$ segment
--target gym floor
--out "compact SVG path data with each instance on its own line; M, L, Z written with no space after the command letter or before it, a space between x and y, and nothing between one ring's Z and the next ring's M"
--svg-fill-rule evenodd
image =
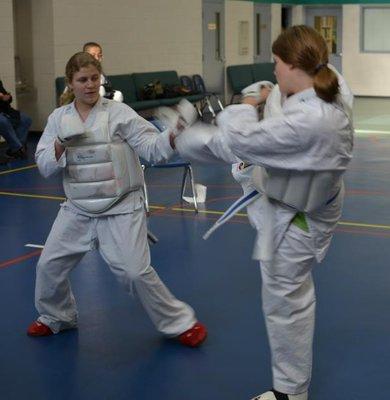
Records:
M30 338L25 333L27 326L37 315L33 305L35 270L41 249L25 245L43 245L63 199L60 176L45 180L39 174L32 158L38 137L30 137L29 159L0 166L0 199L1 221L0 285L2 318L0 325L0 398L7 400L31 399L184 400L247 400L271 387L268 344L261 310L259 266L251 258L254 232L243 214L234 218L205 242L201 236L229 205L241 195L240 187L232 180L229 167L194 166L196 181L207 186L207 200L196 215L188 205L180 202L181 169L148 169L146 175L151 207L148 227L160 241L151 247L152 264L173 293L193 306L199 319L207 325L210 334L204 345L196 349L184 348L175 341L163 338L153 327L137 298L130 298L118 284L97 252L88 253L72 274L71 279L79 310L79 328L46 338ZM390 99L358 98L355 105L356 136L354 158L346 175L347 194L342 218L325 261L314 269L317 297L317 315L311 400L361 400L386 398L390 373L390 263Z

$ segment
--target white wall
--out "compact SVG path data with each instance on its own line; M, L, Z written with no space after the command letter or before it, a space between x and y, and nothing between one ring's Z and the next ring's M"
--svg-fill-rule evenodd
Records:
M88 41L96 41L102 45L104 54L103 65L106 74L114 74L166 70L176 70L179 75L202 73L202 0L112 0L108 1L96 0L81 1L77 0L25 0L17 2L18 16L18 33L21 39L19 45L23 60L23 68L31 72L32 90L22 98L25 110L33 117L33 129L39 130L44 128L48 116L55 106L55 78L64 75L65 65L70 56L81 49L82 45ZM1 19L9 24L13 16L5 5L13 1L0 0ZM28 56L28 46L26 40L26 32L22 31L30 22L32 40L30 45L32 58ZM6 73L9 82L14 82L14 77ZM8 31L13 35L12 23ZM13 61L13 56L8 59ZM8 70L13 71L13 66Z
M1 53L0 62L0 78L3 82L5 89L13 94L15 105L16 101L15 90L15 79L14 56L14 38L13 11L12 0L0 0L0 55Z
M231 0L225 2L225 50L226 66L233 65L250 64L254 63L254 9L253 2ZM281 31L281 4L271 4L271 22L270 26L271 32L271 40L270 47ZM240 55L239 53L238 34L240 21L249 21L249 51L247 55ZM229 101L232 93L229 89L228 80L225 76L225 100Z
M179 74L193 74L202 72L202 5L201 0L112 0L108 1L94 0L85 1L73 0L52 0L54 12L55 74L59 76L64 75L64 66L69 57L77 51L81 50L82 44L88 41L96 41L102 45L104 55L103 64L106 74L112 74L166 70L177 70Z
M273 43L281 32L281 22L282 8L281 4L271 4L271 41L270 46Z
M253 63L253 54L254 50L253 35L254 11L252 2L245 2L234 0L226 1L225 8L225 52L226 66L240 64L248 64ZM247 21L249 26L248 49L248 54L242 55L239 54L239 25L240 21Z
M250 64L254 62L254 40L253 36L254 26L254 8L252 2L231 0L225 2L225 66L233 65ZM240 21L248 21L249 26L248 49L248 54L242 55L239 54L239 25ZM231 97L232 93L229 88L227 75L225 71L225 101L229 101Z
M48 115L54 108L56 104L54 93L54 66L53 62L54 58L53 21L53 9L52 0L32 0L31 16L32 24L32 41L33 67L34 85L36 92L36 96L34 96L35 106L35 113L31 116L33 120L32 129L40 130L45 126Z
M34 38L33 33L32 10L31 0L18 1L14 0L14 9L15 49L15 55L19 60L19 76L15 75L15 79L20 81L17 85L19 84L17 96L18 104L18 108L30 116L37 116L38 110L37 93L34 82L40 80L35 76L35 72L33 56L33 44ZM35 117L31 129L37 130L39 118Z
M355 95L364 96L390 96L390 54L364 53L360 53L360 27L361 23L360 16L360 5L343 5L343 53L342 62L343 74Z
M202 0L90 0L81 2L77 0L25 0L16 2L17 32L15 43L12 0L0 0L0 76L8 90L15 94L14 47L22 60L22 72L32 88L29 94L19 95L20 106L33 117L33 129L42 129L49 114L55 106L54 78L64 74L65 63L73 53L80 50L85 41L96 41L102 44L104 52L103 62L106 73L114 74L175 69L180 74L202 73ZM376 54L360 53L360 5L343 5L343 72L355 95L390 96L390 54ZM250 34L253 32L253 2L231 0L225 2L225 48L226 66L236 64L249 64L253 62L253 34L249 35L248 54L240 55L238 49L238 30L240 21L248 21ZM280 32L281 4L271 4L271 31L273 41ZM292 9L294 24L303 23L303 10L300 5Z
M304 24L304 20L305 16L304 11L304 7L302 6L292 6L292 25L299 25Z

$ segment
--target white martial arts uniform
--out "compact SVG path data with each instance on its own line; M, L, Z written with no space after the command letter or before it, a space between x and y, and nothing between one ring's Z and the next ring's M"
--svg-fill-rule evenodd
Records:
M335 71L339 78L340 94L336 103L327 103L316 96L314 89L308 89L283 100L277 87L270 95L270 103L265 108L265 115L271 117L259 122L257 110L252 106L244 104L229 106L217 116L218 128L197 124L183 132L176 140L176 147L184 158L194 161L213 162L220 160L230 163L237 163L233 167L234 174L243 186L246 194L253 190L252 169L259 166L292 171L333 171L337 179L323 202L324 206L310 214L305 214L308 231L292 223L297 211L263 195L248 206L249 220L258 233L253 256L261 262L263 309L266 321L272 356L273 385L276 390L289 394L299 394L307 391L311 377L315 306L315 296L311 270L315 261L321 262L325 255L341 213L344 194L342 176L352 156L353 132L351 113L353 96L343 78ZM240 172L236 168L241 160L253 166ZM276 103L284 101L283 107Z
M175 298L166 287L150 264L150 254L147 239L147 232L142 189L137 189L129 193L107 210L98 214L82 210L68 199L63 203L46 242L37 267L35 304L40 316L38 320L50 327L54 333L77 325L77 311L68 276L70 272L90 249L98 248L101 255L117 278L131 294L133 285L144 307L158 330L167 336L176 336L191 328L197 320L191 307ZM106 99L101 97L90 113L84 124L86 131L96 125L98 116L105 112L109 112L108 127L110 136L126 142L137 154L150 161L157 162L168 159L173 153L169 143L169 131L158 133L155 127L141 117L127 105ZM66 114L78 117L74 102L55 110L49 117L47 125L37 146L36 161L41 174L46 177L61 172L66 166L66 150L57 162L55 155L54 142L60 130L62 117Z
M268 96L264 109L264 119L279 117L283 117L283 111L282 106L286 99L287 98L280 93L279 85L276 84ZM252 178L253 170L258 167L254 164L242 168L242 162L237 162L232 165L232 174L236 181L241 184L245 195L256 189ZM347 114L349 119L352 120L353 95L350 89L346 83L342 75L330 64L327 66L334 71L338 77L339 87L339 92L338 101ZM247 207L248 218L252 226L259 232L261 232L261 228L264 217L261 204L265 200L257 199ZM260 259L261 235L258 235L254 251L254 258ZM213 150L213 153L217 153L217 150ZM220 147L218 145L218 153Z
M307 391L310 382L312 362L312 347L315 313L315 296L311 270L315 261L319 262L324 258L335 228L340 217L344 194L343 184L341 179L329 195L330 202L314 213L305 215L308 232L291 223L297 211L262 196L248 207L248 217L258 233L254 255L261 263L263 309L265 317L272 356L273 387L282 393L297 394ZM259 122L256 110L251 106L244 104L229 107L218 116L218 125L226 135L226 141L235 155L251 164L282 169L320 171L329 170L344 172L350 160L353 142L353 128L351 122L352 95L344 82L341 86L342 101L337 104L329 104L318 98L312 88L294 95L286 100L279 116ZM252 188L250 168L234 173L247 192ZM273 227L271 239L264 231L263 223L265 219L271 220Z

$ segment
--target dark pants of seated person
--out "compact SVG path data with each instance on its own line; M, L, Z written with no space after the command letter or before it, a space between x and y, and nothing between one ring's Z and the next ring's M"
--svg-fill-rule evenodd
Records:
M25 144L27 139L28 131L32 121L30 117L25 114L21 112L20 115L20 120L16 128L14 128L10 120L4 113L0 113L0 134L6 141L12 153L22 148Z

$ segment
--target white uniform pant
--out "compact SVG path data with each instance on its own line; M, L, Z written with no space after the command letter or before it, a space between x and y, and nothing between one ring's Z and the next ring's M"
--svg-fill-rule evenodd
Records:
M68 276L71 271L79 262L87 251L98 247L100 253L120 283L124 285L127 291L131 294L133 285L144 307L157 329L165 335L174 336L181 334L192 326L196 321L193 309L186 304L176 299L162 282L150 264L150 254L147 239L147 231L144 210L140 208L131 213L90 218L73 212L62 207L52 227L37 266L35 304L40 315L39 320L51 328L56 333L63 329L77 326L77 312L75 300L71 289Z
M271 355L273 379L273 387L278 391L288 394L299 394L307 391L310 383L312 366L312 350L315 316L315 294L311 271L315 260L311 244L310 234L303 231L294 225L290 225L276 252L274 259L270 262L261 262L262 284L262 295L263 309L271 351Z

